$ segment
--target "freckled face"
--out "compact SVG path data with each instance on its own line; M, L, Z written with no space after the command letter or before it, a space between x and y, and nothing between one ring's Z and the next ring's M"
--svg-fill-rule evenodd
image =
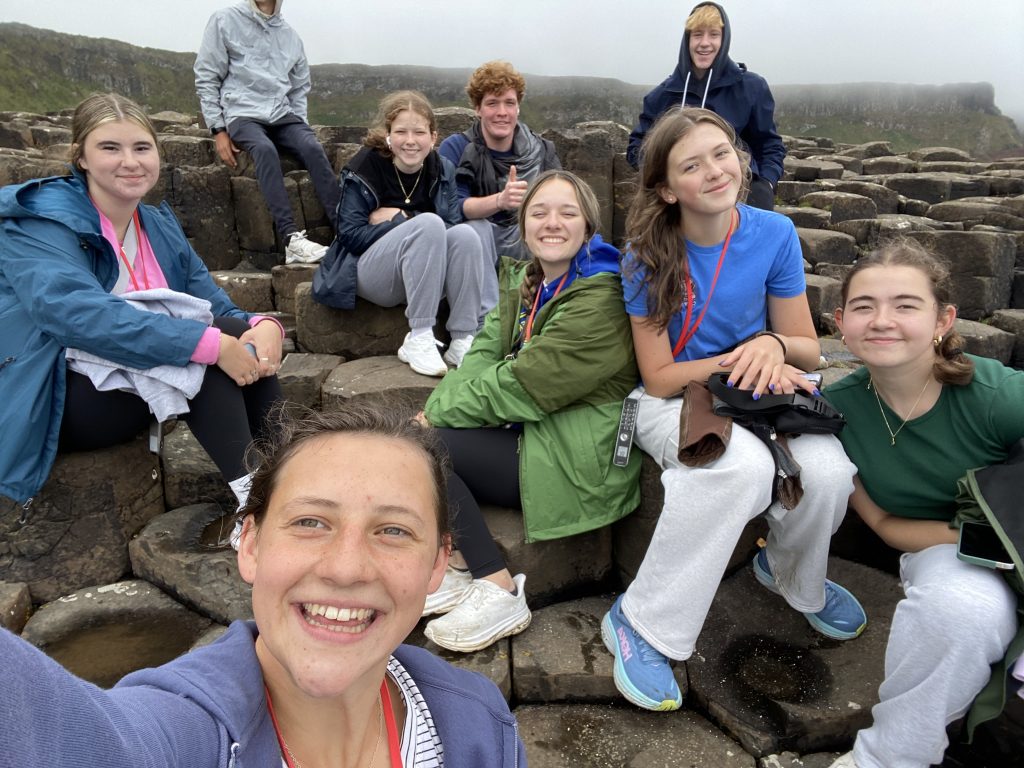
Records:
M389 655L404 639L420 619L426 595L439 585L448 558L438 539L433 482L428 462L418 448L400 439L354 433L324 436L301 447L281 470L262 524L256 529L251 517L245 522L239 554L239 572L252 587L253 612L260 632L256 649L263 671L275 692L288 691L314 697L337 697L356 684L379 685Z

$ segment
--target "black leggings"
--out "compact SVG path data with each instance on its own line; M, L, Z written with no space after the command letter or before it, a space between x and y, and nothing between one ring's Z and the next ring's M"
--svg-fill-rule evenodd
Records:
M441 428L437 432L447 447L451 462L451 471L448 477L448 503L454 517L453 528L455 546L464 556L474 578L481 578L504 569L506 565L482 515L480 504L517 508L521 507L519 472L518 439L521 433L517 430L497 428L457 429Z
M240 387L216 365L208 365L200 390L189 402L190 411L179 418L187 423L195 436L217 466L223 477L230 482L246 474L244 455L251 441L265 434L267 413L283 396L276 376L261 378L252 385ZM65 452L96 450L126 442L147 428L152 419L148 404L135 394L118 390L97 391L87 376L68 370L64 410L60 433L59 450ZM215 318L214 326L237 338L250 327L247 323L237 318Z

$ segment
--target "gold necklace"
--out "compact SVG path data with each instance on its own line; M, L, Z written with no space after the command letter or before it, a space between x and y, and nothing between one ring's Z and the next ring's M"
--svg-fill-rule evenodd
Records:
M423 170L425 164L421 166L411 190L407 192L396 164L393 164L394 170L402 192L404 196L404 200L406 204L411 204L411 198L419 183Z
M378 701L379 706L378 713L378 733L373 752L370 760L367 764L368 768L372 768L376 758L382 738L383 728L383 703L379 696ZM283 734L279 734L280 740L288 755L289 761L294 768L302 768L301 764L294 755L284 738Z
M907 424L921 400L931 381L931 378L927 379L925 384L908 413L907 417L894 433L884 412L881 400L878 394L877 385L873 385L873 378L869 378L868 388L873 391L879 410L891 439L891 445L894 446L896 437L903 429Z

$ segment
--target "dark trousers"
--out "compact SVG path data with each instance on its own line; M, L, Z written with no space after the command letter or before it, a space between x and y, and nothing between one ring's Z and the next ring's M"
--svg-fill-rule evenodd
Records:
M289 198L285 187L278 147L296 156L309 172L316 194L335 229L337 208L340 196L340 186L323 148L308 124L294 114L272 124L263 123L247 118L237 118L228 127L228 134L234 143L249 154L253 161L259 187L266 201L278 232L284 238L297 231Z
M245 453L252 441L265 435L268 411L283 398L277 377L262 378L252 385L240 387L215 365L208 365L200 391L189 402L190 411L179 418L187 423L195 436L217 466L225 480L232 481L246 474ZM152 418L148 405L135 394L118 390L97 391L88 377L68 370L65 403L59 442L60 452L96 450L126 442L148 428ZM249 328L248 324L237 318L216 318L215 323L222 331L237 337Z
M453 527L455 546L464 556L474 578L481 578L504 569L506 565L481 513L480 503L518 509L521 505L519 480L518 431L498 428L458 429L440 428L438 433L447 448L451 462L451 470L448 477L448 502L454 516Z

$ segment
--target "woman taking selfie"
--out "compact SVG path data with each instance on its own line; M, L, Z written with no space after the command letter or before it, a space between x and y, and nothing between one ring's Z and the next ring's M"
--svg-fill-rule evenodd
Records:
M511 768L527 764L516 724L496 686L478 674L458 670L420 648L400 645L419 620L426 594L441 581L447 561L448 531L443 460L431 433L402 415L356 405L344 411L310 415L278 429L276 441L265 446L247 503L238 558L240 574L252 587L253 622L235 622L220 639L157 668L132 673L108 691L79 680L29 644L0 628L0 665L5 677L0 690L0 742L11 765L214 768L427 768Z

